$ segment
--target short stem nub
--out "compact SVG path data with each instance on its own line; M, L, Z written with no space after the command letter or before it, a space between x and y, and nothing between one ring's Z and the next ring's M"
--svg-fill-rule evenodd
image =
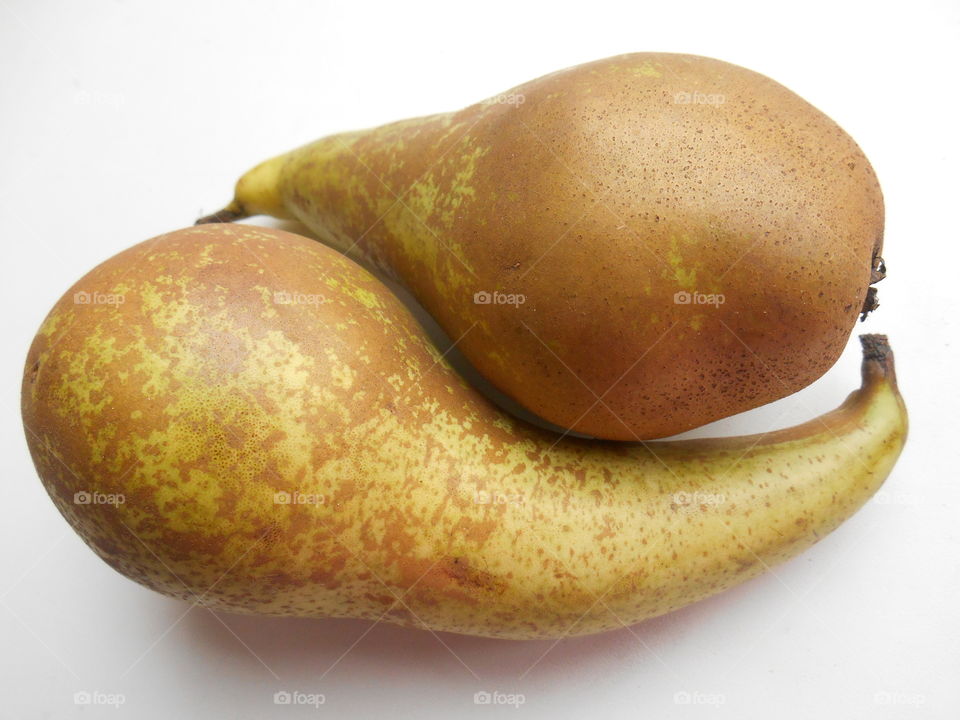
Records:
M865 382L868 377L878 375L888 380L892 385L896 386L896 379L894 361L894 356L886 335L878 334L863 334L860 338L863 354L862 368Z
M215 223L228 223L247 218L248 214L235 204L231 204L215 213L202 217L195 222L195 225Z

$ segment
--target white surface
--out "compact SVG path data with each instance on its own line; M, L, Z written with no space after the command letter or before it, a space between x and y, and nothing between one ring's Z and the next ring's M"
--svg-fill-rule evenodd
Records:
M960 14L955 3L910 2L902 6L756 2L578 4L396 3L365 7L360 3L51 2L0 0L0 249L3 254L2 496L0 530L0 717L266 718L381 716L395 717L828 718L960 718L957 600L958 594L957 359L957 135ZM218 616L151 593L113 572L87 549L50 503L29 460L19 419L18 396L23 357L34 332L56 298L93 265L134 242L183 225L225 203L235 177L255 161L328 133L463 106L554 69L637 49L713 55L767 73L826 111L855 137L873 163L886 193L888 279L880 285L881 310L856 329L890 334L911 415L911 440L882 495L821 544L771 574L670 616L601 636L552 642L497 642L344 621L307 621ZM829 375L796 396L700 432L729 434L795 424L837 404L857 384L858 351L856 341ZM325 694L323 707L277 707L272 696L282 690ZM122 708L74 705L78 690L123 694ZM474 705L474 692L523 693L522 707ZM677 704L678 691L720 697L721 705Z

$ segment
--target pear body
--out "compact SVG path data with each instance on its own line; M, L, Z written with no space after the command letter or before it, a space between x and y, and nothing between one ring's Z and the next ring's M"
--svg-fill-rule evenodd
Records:
M807 425L762 437L640 445L564 439L509 418L464 384L434 349L408 312L381 282L347 258L312 240L271 229L219 224L173 232L130 248L95 268L64 295L44 321L27 357L21 398L27 441L40 477L57 508L94 551L115 569L149 588L216 610L274 615L365 618L416 627L503 638L559 637L614 629L682 606L750 578L816 542L859 508L883 482L903 444L907 420L894 383L875 366L845 406Z
M776 400L810 384L836 362L864 305L883 241L883 202L877 178L858 146L836 123L794 93L760 74L717 60L685 55L639 52L550 74L463 110L328 137L257 166L238 185L235 206L245 214L264 212L301 220L324 241L376 267L404 284L487 378L530 411L559 426L606 439L639 440L666 436Z

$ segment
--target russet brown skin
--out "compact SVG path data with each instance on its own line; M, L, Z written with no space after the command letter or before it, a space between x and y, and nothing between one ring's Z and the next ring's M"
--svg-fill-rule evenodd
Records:
M883 235L883 200L876 176L857 144L827 116L770 78L718 60L686 55L638 52L550 74L464 110L326 138L260 165L239 182L229 218L264 212L300 219L326 242L378 266L407 286L485 377L532 412L560 426L607 439L632 440L665 437L775 400L808 386L836 362L864 303ZM475 304L475 292L523 295L524 304ZM677 292L724 296L724 304L675 304Z
M209 225L170 233L127 249L94 269L65 294L49 314L28 352L21 397L27 441L40 477L58 509L95 552L115 569L153 590L219 610L276 615L366 618L417 627L504 638L561 637L609 630L669 611L737 584L805 549L839 525L874 493L892 467L906 436L906 416L892 376L892 359L880 351L865 363L864 385L840 409L799 427L759 437L639 445L575 440L532 428L501 413L454 374L404 307L381 282L332 249L290 233L242 225ZM77 502L77 492L124 498L121 503Z

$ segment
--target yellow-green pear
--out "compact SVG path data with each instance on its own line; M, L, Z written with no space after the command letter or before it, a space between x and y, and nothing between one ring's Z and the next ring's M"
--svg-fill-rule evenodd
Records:
M352 261L319 243L281 231L238 225L207 225L154 237L109 259L80 280L51 310L29 350L23 382L22 409L28 444L41 479L60 512L96 553L118 571L154 590L214 609L232 612L380 620L416 627L503 638L542 638L600 632L668 612L742 582L799 553L834 529L869 499L892 469L905 439L907 421L885 339L866 335L862 386L838 409L799 427L759 436L638 445L568 439L524 424L500 412L452 371L402 304L376 279Z

